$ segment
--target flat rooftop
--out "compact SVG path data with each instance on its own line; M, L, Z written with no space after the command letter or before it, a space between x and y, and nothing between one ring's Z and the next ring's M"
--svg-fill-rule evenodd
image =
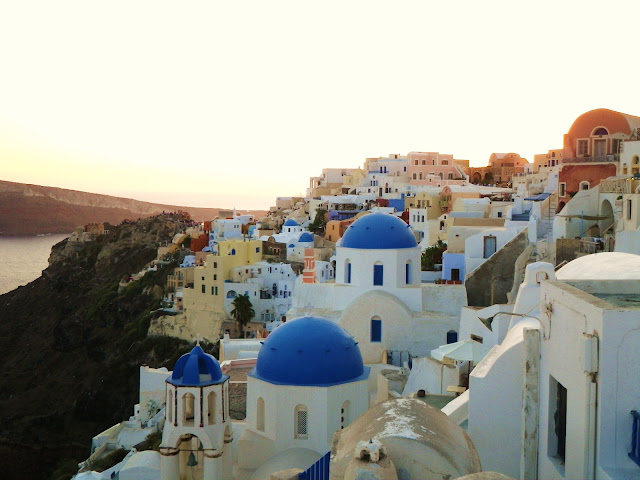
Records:
M609 303L615 307L627 309L636 309L640 310L640 294L606 294L592 293L592 295L596 297Z

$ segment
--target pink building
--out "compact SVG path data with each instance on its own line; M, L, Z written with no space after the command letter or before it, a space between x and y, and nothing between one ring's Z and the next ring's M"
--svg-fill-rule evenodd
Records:
M410 152L407 157L407 172L409 176L409 183L412 185L422 185L439 187L447 185L458 185L467 183L467 178L463 170L454 163L453 155L449 154L440 154L436 152Z

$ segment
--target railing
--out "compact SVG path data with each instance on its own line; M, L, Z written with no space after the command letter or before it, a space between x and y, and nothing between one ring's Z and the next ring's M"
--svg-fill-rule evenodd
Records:
M568 163L582 163L605 162L619 162L619 154L609 154L611 155L595 156L589 156L579 157L565 158L561 159L561 163L565 164Z
M588 240L581 239L583 240L580 241L579 252L587 254L592 254L596 253L597 250L601 250L602 248L601 243Z
M603 180L599 183L599 189L600 193L609 193L628 194L633 193L640 184L639 180L634 180L630 178L617 178L619 179Z
M331 452L329 452L320 459L305 471L298 474L298 480L329 480L330 474L330 468L329 470Z
M633 410L630 412L633 418L632 432L631 443L631 450L628 454L629 458L635 462L640 467L640 415L637 411Z

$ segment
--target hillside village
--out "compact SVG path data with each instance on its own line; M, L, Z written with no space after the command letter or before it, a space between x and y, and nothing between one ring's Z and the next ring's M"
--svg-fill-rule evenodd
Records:
M120 281L123 289L166 263L179 262L162 287L153 292L162 302L149 327L148 336L170 336L191 342L194 348L177 361L172 371L140 366L140 398L130 418L94 436L90 457L81 464L76 479L342 479L565 478L624 479L640 477L640 326L640 117L598 108L580 115L562 137L562 145L535 156L531 162L514 152L491 154L486 167L476 168L448 153L413 152L366 159L361 167L328 168L310 180L305 197L279 197L264 218L227 211L204 223L188 222L171 241L158 245L156 260ZM105 232L105 225L90 225L73 233L70 242L89 242ZM218 359L200 346L219 343Z

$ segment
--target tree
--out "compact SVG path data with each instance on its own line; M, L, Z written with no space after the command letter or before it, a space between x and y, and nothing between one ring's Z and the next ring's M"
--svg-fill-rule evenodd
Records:
M253 319L255 315L255 312L248 295L237 295L232 303L233 307L230 313L231 315L237 323L240 334L242 334L243 330L247 323Z
M421 271L433 271L435 267L435 264L442 264L442 255L447 249L447 245L442 240L438 239L437 243L431 246L426 248L423 252L421 258Z
M327 210L320 208L316 208L316 215L312 223L309 224L308 228L310 232L320 234L320 232L324 232L325 227L326 223L326 216Z

